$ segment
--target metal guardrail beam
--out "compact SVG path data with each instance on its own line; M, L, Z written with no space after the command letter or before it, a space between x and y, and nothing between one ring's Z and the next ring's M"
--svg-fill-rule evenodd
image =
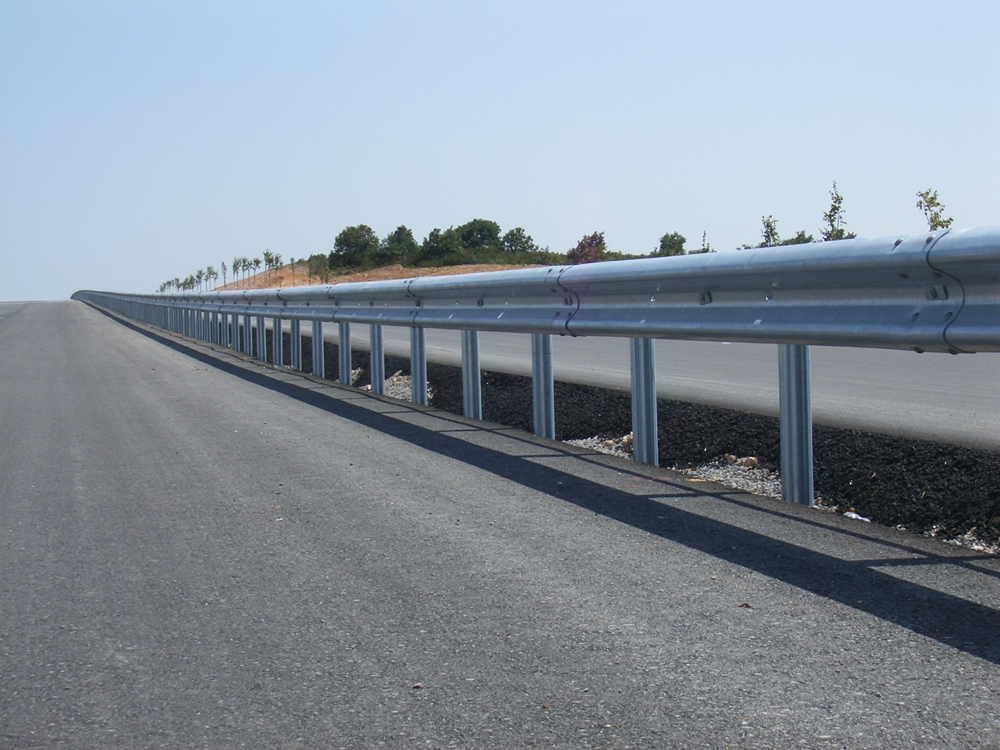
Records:
M786 500L812 504L811 410L809 404L808 345L892 348L954 353L1000 350L1000 226L865 240L859 239L714 254L647 259L451 276L293 288L170 295L135 295L82 291L72 295L155 325L217 343L220 317L235 320L232 341L238 343L239 317L243 319L243 352L252 353L251 324L256 319L257 358L266 359L264 320L270 317L279 331L283 320L313 320L313 373L322 370L321 323L337 322L340 330L340 381L351 384L350 323L372 325L373 351L378 349L375 331L385 325L407 326L418 332L411 341L415 402L426 389L426 357L422 334L425 327L463 330L463 402L466 415L481 418L478 331L535 333L540 356L535 365L535 431L547 436L556 433L548 415L549 388L543 341L551 334L616 336L632 338L634 453L637 460L656 464L655 377L652 365L653 338L667 338L780 344L782 464Z

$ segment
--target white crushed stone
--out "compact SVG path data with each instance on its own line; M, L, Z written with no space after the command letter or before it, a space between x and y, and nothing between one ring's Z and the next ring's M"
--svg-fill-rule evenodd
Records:
M406 401L410 401L412 396L412 380L411 376L402 374L402 370L397 372L385 380L385 387L384 395L393 398ZM433 397L433 389L428 385L427 394L429 402ZM353 379L356 380L360 374L360 369L352 372ZM370 392L372 385L366 384L359 388Z
M674 469L685 476L714 482L730 488L761 496L777 498L781 498L781 486L779 474L756 466L756 459L730 457L731 461L713 461L690 469ZM631 449L632 433L619 438L609 438L598 436L589 438L565 441L568 443L630 460L634 457Z

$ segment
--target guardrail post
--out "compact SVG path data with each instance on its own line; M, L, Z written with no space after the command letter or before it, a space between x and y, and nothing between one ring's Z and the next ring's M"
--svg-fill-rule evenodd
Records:
M303 368L302 357L301 334L301 322L298 318L290 321L290 346L291 368L301 371Z
M283 366L284 362L283 331L283 319L276 317L272 319L272 363L277 367Z
M463 330L461 339L462 345L463 408L464 415L469 418L482 420L481 380L479 332L472 330Z
M229 339L229 347L238 352L240 348L239 331L239 315L235 313L229 315L230 326Z
M219 315L217 311L213 311L209 313L210 325L210 343L218 345L220 342L220 336Z
M338 338L339 368L338 379L341 384L352 385L352 368L351 353L350 330L350 323L344 322L338 323Z
M632 401L633 447L633 460L658 467L658 440L657 405L655 375L655 357L654 340L649 338L630 338L630 358Z
M410 358L411 380L411 402L427 406L427 371L426 348L426 329L413 326L410 330Z
M325 378L325 351L323 333L323 322L315 319L312 323L312 337L311 341L312 359L312 374L321 378Z
M535 435L555 440L554 380L552 362L551 334L532 334L532 394L534 429Z
M370 361L371 383L371 392L380 395L384 395L385 387L385 367L384 354L383 325L373 324L370 327Z
M814 502L810 356L808 346L799 344L789 345L779 345L779 374L781 475L782 499L787 502L812 506Z
M264 316L257 316L256 321L257 357L258 361L266 362L266 325Z
M251 315L245 313L243 320L244 320L243 329L243 353L252 356L253 352L252 325L252 320Z

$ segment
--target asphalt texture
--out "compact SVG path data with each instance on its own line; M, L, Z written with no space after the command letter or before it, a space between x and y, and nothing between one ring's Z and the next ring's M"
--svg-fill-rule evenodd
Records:
M1000 563L928 539L737 493L504 428L368 395L183 338L124 323L78 302L0 306L0 661L0 745L6 747L407 748L460 747L755 748L996 747L1000 732Z

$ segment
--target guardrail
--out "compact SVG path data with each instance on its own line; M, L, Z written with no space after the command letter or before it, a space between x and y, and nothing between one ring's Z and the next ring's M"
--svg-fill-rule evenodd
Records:
M284 320L291 321L291 366L302 370L301 321L312 321L312 341L323 341L323 322L339 324L339 382L351 384L351 324L370 325L372 391L384 392L383 325L411 328L412 401L426 404L426 328L462 330L463 405L466 416L482 419L478 332L497 331L532 334L534 428L537 435L555 438L551 335L628 337L631 341L632 404L635 460L658 464L654 343L655 338L778 343L782 490L785 501L813 504L813 472L809 345L911 349L952 354L1000 350L1000 226L867 240L853 240L748 250L736 253L681 256L450 276L292 288L167 295L143 295L80 291L72 296L138 320L266 359L266 320L272 319L272 362L282 365ZM313 347L312 373L325 378L322 347Z

